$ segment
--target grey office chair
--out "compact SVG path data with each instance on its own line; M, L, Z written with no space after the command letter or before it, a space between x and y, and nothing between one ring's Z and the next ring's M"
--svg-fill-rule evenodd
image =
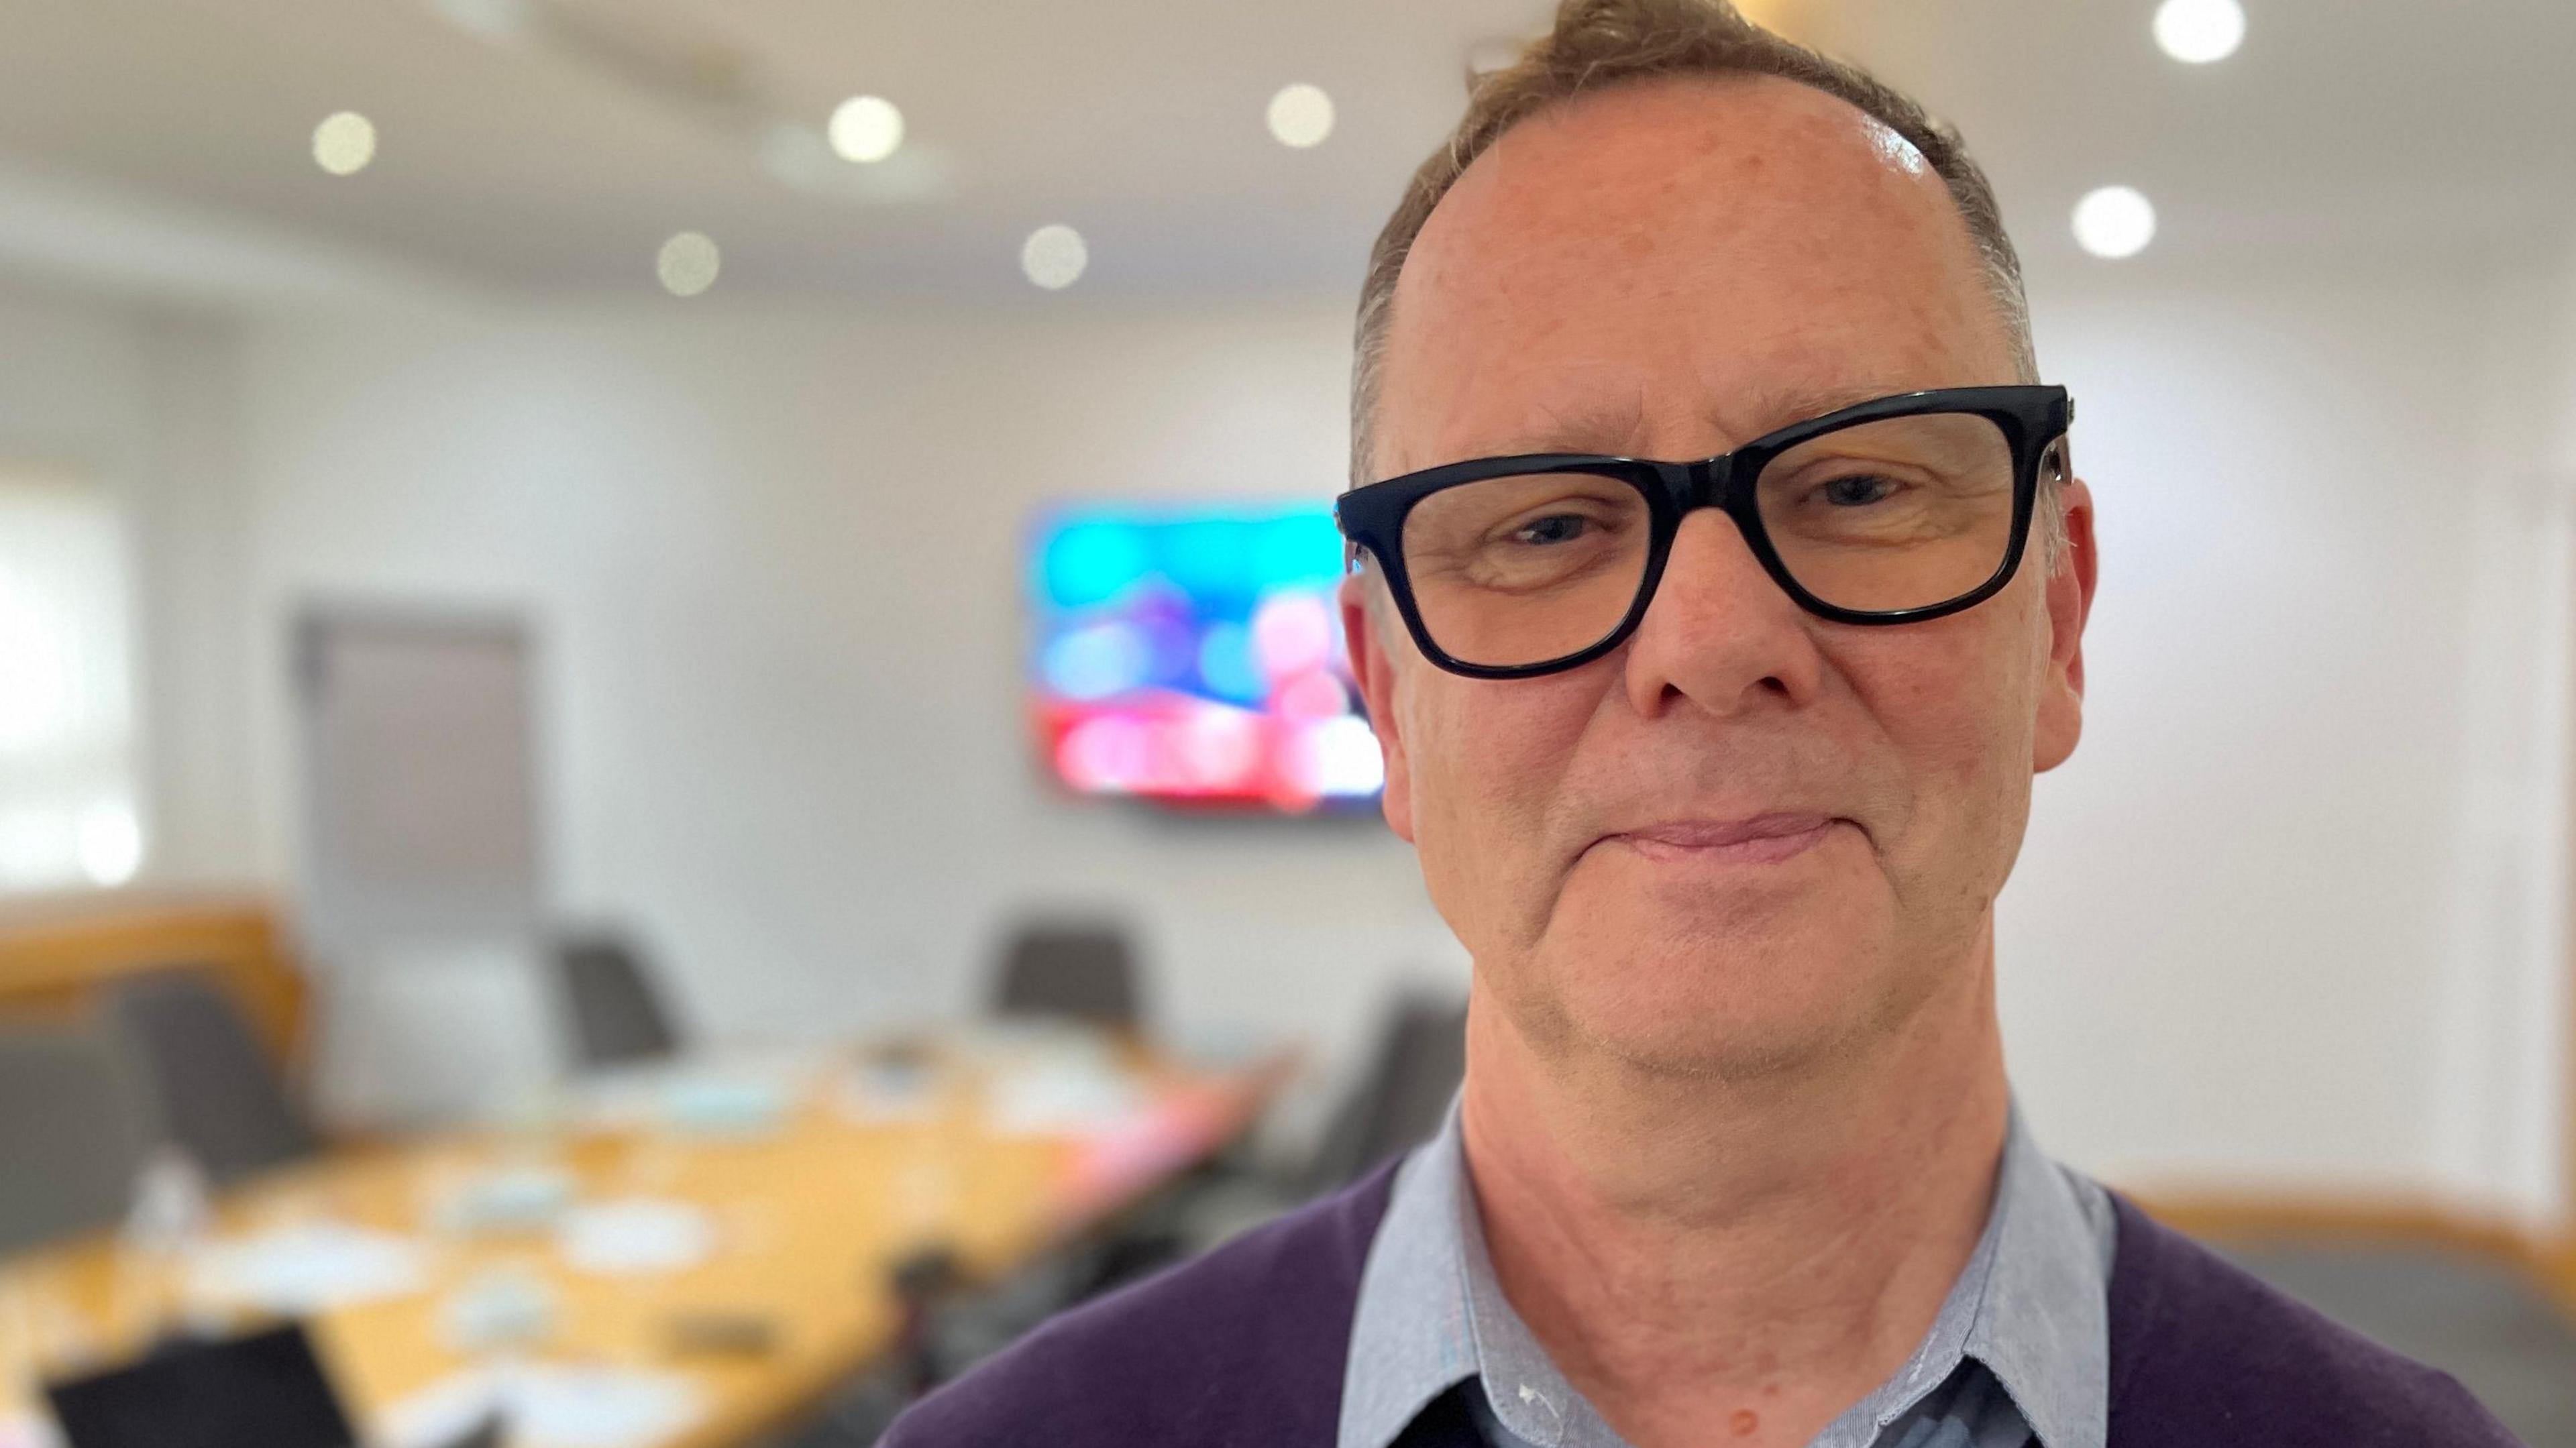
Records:
M573 1059L581 1069L594 1069L662 1059L676 1054L682 1045L681 1034L636 949L625 938L607 933L568 936L558 941L555 952Z
M0 1165L0 1256L60 1237L110 1226L122 1219L152 1141L152 1115L141 1083L112 1038L94 1030L23 1027L0 1028Z
M1069 1019L1115 1029L1135 1029L1140 1023L1141 1013L1135 956L1125 931L1107 924L1042 923L1021 927L1006 948L995 983L993 1009L996 1015Z
M1238 1160L1204 1173L1184 1190L1160 1227L1174 1256L1196 1255L1305 1201L1348 1184L1379 1163L1427 1139L1437 1131L1463 1077L1465 1004L1451 994L1409 990L1388 1001L1375 1045L1338 1100L1322 1135L1304 1156L1285 1161Z
M228 996L199 971L174 969L125 982L108 993L108 1016L138 1061L167 1140L192 1157L219 1185L312 1156L322 1141Z
M1354 1180L1376 1164L1433 1136L1463 1079L1465 1004L1452 996L1410 992L1399 997L1388 1010L1375 1056L1340 1104L1307 1167L1303 1188L1310 1193L1329 1191Z

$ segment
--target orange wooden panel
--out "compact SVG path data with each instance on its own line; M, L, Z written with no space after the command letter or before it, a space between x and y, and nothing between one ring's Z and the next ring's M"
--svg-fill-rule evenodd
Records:
M2427 1246L2482 1257L2519 1272L2576 1319L2576 1239L2524 1227L2427 1199L2364 1194L2257 1193L2184 1187L2131 1193L2145 1211L2167 1225L2199 1238L2223 1243L2330 1242Z
M102 986L137 973L169 966L201 966L235 998L245 1015L282 1064L298 1061L306 1033L307 984L269 903L245 897L194 897L119 892L95 896L0 905L0 1016L62 1016L83 1011Z

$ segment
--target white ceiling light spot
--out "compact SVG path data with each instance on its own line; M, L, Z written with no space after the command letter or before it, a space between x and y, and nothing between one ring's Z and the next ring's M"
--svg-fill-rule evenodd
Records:
M676 234L664 242L657 256L656 273L663 287L674 296L685 298L697 296L713 285L721 270L721 253L716 243L704 234L691 231Z
M2073 227L2080 246L2095 256L2114 260L2132 257L2143 251L2155 237L2158 221L2151 201L2138 190L2125 186L2108 186L2088 193L2075 207Z
M2238 50L2245 37L2248 21L2239 0L2165 0L2154 15L2153 30L2157 43L2172 59L2189 64L2206 64L2227 58Z
M844 101L832 112L827 132L832 149L845 160L865 164L883 161L899 148L904 136L904 121L900 110L890 101L874 95L856 95Z
M1041 288L1057 290L1070 286L1083 274L1088 262L1087 246L1081 235L1070 226L1051 224L1038 228L1025 240L1021 253L1021 264L1027 279Z
M1295 149L1308 149L1320 144L1329 136L1335 121L1334 103L1326 92L1313 84L1297 83L1282 88L1272 97L1267 109L1267 124L1271 133L1282 145Z
M343 111L330 115L317 125L312 136L313 159L324 171L335 176L349 176L365 168L374 158L377 142L376 129L368 118L355 112Z

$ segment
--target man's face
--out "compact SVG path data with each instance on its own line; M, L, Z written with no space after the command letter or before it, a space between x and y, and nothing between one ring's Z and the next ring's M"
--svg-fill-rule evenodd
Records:
M2050 566L2039 544L2002 594L1950 618L1889 628L1833 624L1803 613L1767 576L1723 513L1689 514L1644 623L1620 649L1579 669L1534 679L1480 682L1437 671L1411 645L1389 607L1373 622L1363 577L1344 591L1354 659L1388 759L1387 818L1417 848L1431 895L1515 1025L1544 1050L1585 1044L1658 1070L1743 1077L1866 1047L1973 972L2025 825L2032 775L2066 758L2079 732L2080 632L2093 574L2088 500L2067 486L2069 545ZM1875 395L2022 381L1970 236L1940 180L1908 144L1842 101L1768 78L1654 82L1588 96L1521 123L1470 167L1424 228L1397 286L1373 459L1378 478L1468 458L1561 450L1687 460L1721 453L1781 426ZM1780 838L1714 844L1748 821Z

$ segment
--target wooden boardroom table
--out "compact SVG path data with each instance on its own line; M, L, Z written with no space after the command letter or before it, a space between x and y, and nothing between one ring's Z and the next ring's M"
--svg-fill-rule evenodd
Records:
M945 1049L934 1035L910 1059L930 1058L929 1087L911 1110L876 1114L847 1105L848 1068L810 1069L765 1130L688 1131L642 1118L351 1147L244 1185L218 1204L228 1234L316 1219L419 1236L430 1262L421 1291L322 1311L307 1322L341 1397L369 1419L472 1366L448 1331L457 1291L502 1269L551 1287L553 1327L526 1352L543 1361L656 1370L686 1380L700 1408L692 1425L656 1448L707 1448L740 1443L794 1422L851 1375L883 1359L897 1343L902 1318L894 1267L927 1246L948 1250L969 1279L997 1279L1105 1223L1246 1134L1291 1064L1282 1056L1224 1069L1192 1069L1133 1046L1121 1046L1133 1107L1069 1135L999 1125L973 1054ZM695 1204L715 1223L715 1250L697 1265L658 1275L586 1276L560 1261L550 1234L436 1227L443 1191L536 1160L587 1199L651 1199ZM167 1295L135 1291L136 1253L95 1239L0 1263L12 1287L93 1326L92 1352L130 1351ZM767 1344L710 1352L676 1341L675 1323L706 1315L758 1324ZM0 1384L0 1414L24 1412L17 1384Z

